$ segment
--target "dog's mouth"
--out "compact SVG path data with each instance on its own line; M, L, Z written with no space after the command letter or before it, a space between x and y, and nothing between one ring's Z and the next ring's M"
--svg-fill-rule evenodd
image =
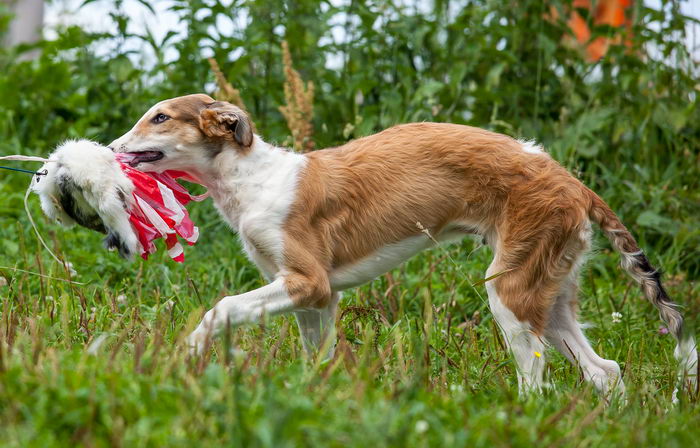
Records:
M154 150L147 151L133 152L121 153L116 156L120 161L127 164L132 167L136 167L139 163L147 163L154 162L160 160L164 157L164 153L160 151Z

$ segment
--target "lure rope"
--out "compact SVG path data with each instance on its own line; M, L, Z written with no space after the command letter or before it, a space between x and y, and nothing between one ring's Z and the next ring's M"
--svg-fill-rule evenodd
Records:
M28 201L34 181L34 180L31 181L26 191L24 198L24 207L30 222L38 239L42 245L57 262L66 268L70 271L69 266L67 261L62 260L52 251L44 240L39 231L34 221L30 211Z
M31 225L39 241L42 245L56 261L64 267L68 268L68 262L59 258L50 248L41 235L35 222L31 214L28 201L31 191L31 189L35 181L33 178L28 187L24 196L24 207ZM9 156L0 156L0 160L28 161L33 162L40 162L44 163L49 162L54 162L54 160L33 156L11 155ZM38 176L45 175L47 174L46 170L39 172L15 168L0 166L0 168L21 172L29 173Z
M39 176L47 174L46 170L40 172L36 171L27 170L23 169L4 166L0 166L0 169L4 169L19 172L26 173Z

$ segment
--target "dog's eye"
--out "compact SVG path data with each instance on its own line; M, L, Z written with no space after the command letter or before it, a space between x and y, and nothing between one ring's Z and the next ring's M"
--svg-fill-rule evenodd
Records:
M170 117L162 113L157 114L151 121L154 124L158 124L162 123L170 118Z

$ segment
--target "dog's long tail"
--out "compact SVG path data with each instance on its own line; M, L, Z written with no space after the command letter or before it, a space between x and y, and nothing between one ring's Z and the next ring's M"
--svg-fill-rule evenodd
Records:
M661 282L661 273L652 267L644 253L639 247L635 239L607 204L594 192L586 188L590 202L588 213L590 219L599 225L603 234L609 239L614 249L621 255L621 267L639 283L645 296L659 311L661 317L676 340L677 344L674 354L680 365L681 373L691 384L695 384L698 370L698 361L695 338L690 332L684 330L683 318L677 306L669 297Z

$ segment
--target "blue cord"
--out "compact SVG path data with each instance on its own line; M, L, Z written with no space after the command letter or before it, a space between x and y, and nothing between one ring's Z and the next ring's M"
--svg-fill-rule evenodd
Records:
M28 170L3 166L0 166L0 169L5 169L13 171L21 172L39 176L48 174L46 170L39 172Z

